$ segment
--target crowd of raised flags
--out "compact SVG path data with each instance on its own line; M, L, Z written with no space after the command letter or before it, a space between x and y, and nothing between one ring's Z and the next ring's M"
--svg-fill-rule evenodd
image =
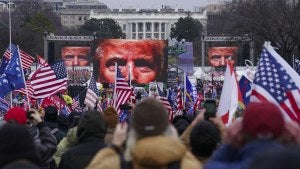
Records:
M222 91L218 105L217 115L222 117L223 123L229 125L237 118L242 115L237 113L242 111L249 102L268 101L275 103L280 108L286 119L299 121L299 95L300 79L298 73L283 59L278 55L270 44L266 43L263 47L263 50L253 79L247 75L255 72L246 70L244 75L238 80L233 65L227 64ZM16 46L11 44L4 53L2 60L0 69L1 73L0 82L0 111L4 112L10 108L12 104L7 101L11 92L19 92L26 96L25 110L35 105L35 108L44 107L51 105L55 105L61 113L67 115L74 111L79 112L85 110L80 106L79 95L73 98L72 104L68 105L61 96L68 89L66 68L62 59L50 66L41 56L37 56L38 68L25 78L24 73L29 70L34 58L22 51ZM99 99L102 93L97 87L94 75L88 80L86 94L84 101L85 105L90 109L96 109L101 111L108 106L114 106L119 114L121 120L128 118L128 114L124 113L120 108L121 105L135 102L135 97L133 87L125 80L116 64L115 75L115 83L111 85L114 89L113 98ZM205 98L202 92L197 92L194 84L191 83L188 76L184 75L182 84L178 83L175 101L172 97L175 91L169 88L167 94L155 81L157 94L155 97L162 102L168 111L170 121L176 116L184 113L192 113L197 109L201 108L201 103Z

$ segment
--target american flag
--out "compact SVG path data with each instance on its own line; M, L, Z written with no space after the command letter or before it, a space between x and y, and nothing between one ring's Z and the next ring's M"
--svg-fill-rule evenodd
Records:
M298 59L294 59L294 69L299 75L300 73L300 60Z
M82 112L82 108L80 107L79 96L79 95L75 97L74 97L72 102L72 106L70 107L72 107L72 111L78 112Z
M21 64L23 69L30 69L31 67L31 65L35 60L32 56L21 50L19 50L20 52ZM11 59L10 46L6 49L6 50L3 56L7 59L9 60ZM14 44L13 44L11 44L11 50L13 54L14 52L17 48Z
M66 90L67 88L67 79L66 68L64 63L62 60L50 66L41 67L36 70L29 79L31 83L31 85L34 91L33 96L33 97L37 99L40 98L45 98L49 96L58 92L62 92Z
M0 111L7 112L8 109L10 109L10 104L4 99L0 97Z
M19 92L25 95L28 94L29 97L33 97L33 95L34 91L30 82L31 81L26 81L26 89L24 88L22 88L18 90L14 90L15 92Z
M163 105L164 105L168 112L169 119L170 123L173 119L173 114L174 116L172 108L168 100L164 95L162 90L159 88L158 84L156 84L157 88L157 90L159 94L157 97L157 99L159 99Z
M298 122L300 121L299 114L300 116L300 90L299 92L300 84L300 77L286 61L278 54L276 52L270 44L266 42L263 49L261 54L261 58L258 64L257 73L256 71L255 75L252 92L250 100L251 102L268 101L273 103L277 105L281 110L285 118L294 120Z
M48 66L49 64L45 61L47 60L43 59L44 58L39 55L37 55L37 59L39 64L39 68L40 67Z
M128 84L124 77L122 75L120 70L117 65L116 68L116 78L115 91L115 95L114 102L115 108L117 111L120 116L121 112L120 105L127 103L132 95L132 89Z
M178 85L177 96L177 112L179 110L183 110L183 103L182 96L181 87L182 86Z
M101 104L99 102L100 90L98 89L97 88L96 82L94 76L92 75L90 79L90 82L87 90L86 95L84 102L90 109L94 109L97 104L97 110L101 112L102 112Z

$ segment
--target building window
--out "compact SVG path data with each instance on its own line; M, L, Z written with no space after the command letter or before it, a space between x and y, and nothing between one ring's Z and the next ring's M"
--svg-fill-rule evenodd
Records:
M139 32L143 32L143 23L138 23L138 30Z
M146 33L146 39L151 39L152 37L151 38L151 33Z
M165 23L161 23L161 32L165 32Z
M154 33L154 37L155 39L159 39L159 33Z
M152 23L148 22L146 24L146 32L151 32L151 24Z
M136 23L132 23L132 32L136 32Z
M154 23L154 32L159 32L159 23Z
M161 33L161 39L164 40L165 38L165 34L163 33Z
M143 39L143 33L139 33L138 35L138 39Z
M87 20L87 17L85 15L84 20Z
M83 20L82 19L81 15L79 18L79 21Z
M123 31L126 31L126 24L123 24Z
M136 39L136 34L134 32L132 35L132 39Z

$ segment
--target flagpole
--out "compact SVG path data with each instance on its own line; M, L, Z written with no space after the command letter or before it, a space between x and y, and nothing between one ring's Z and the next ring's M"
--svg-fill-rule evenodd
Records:
M117 62L115 62L115 77L114 90L114 97L113 95L114 99L114 107L117 111L116 104L116 97L117 99L116 94L116 89L117 75L117 69L118 69L117 65L118 67Z
M186 74L184 71L184 90L183 94L184 92L183 101L183 108L185 111L186 97L186 93L187 95L186 88Z
M12 56L11 41L11 14L10 7L11 9L11 4L10 0L9 0L8 4L9 18L9 46L10 50L9 48L10 52L10 60ZM10 92L10 105L12 108L12 92Z
M9 41L10 49L10 53L12 56L11 51L11 10L10 12L11 5L11 1L9 0L8 5L9 3L9 9L8 7L9 15Z
M294 53L293 56L293 69L295 69L295 62Z
M131 81L132 74L130 73L132 73L129 65L129 84L130 88L132 88L131 84L132 86L132 79ZM130 103L132 103L132 97L130 97Z
M19 46L17 46L18 53L19 55L18 55L21 66L21 71L23 75L23 79L25 87L26 96L27 100L26 98L29 109L32 108L30 106L28 93L27 88L27 86L24 73L22 66L22 57L21 59L20 55Z

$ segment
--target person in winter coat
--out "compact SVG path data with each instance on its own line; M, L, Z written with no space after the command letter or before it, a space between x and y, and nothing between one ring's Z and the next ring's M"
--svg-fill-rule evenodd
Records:
M28 169L39 169L40 161L37 151L32 138L29 131L28 130L25 126L15 123L8 122L8 123L3 124L0 128L0 168L3 169L15 169L19 168L20 169L22 167Z
M75 146L76 145L78 141L77 136L77 125L76 127L69 129L69 130L66 137L64 137L58 145L57 148L57 150L53 156L54 160L58 167L59 166L61 159L62 155L71 148Z
M55 169L56 167L55 163L52 157L56 150L57 145L56 144L56 139L51 133L50 129L46 126L45 125L40 114L35 110L30 108L29 121L32 125L27 129L29 130L34 141L34 144L38 152L38 154L41 160L41 168L46 169ZM26 113L22 108L18 107L14 107L14 108L9 109L6 115L5 116L5 120L9 122L9 121L13 121L23 125L27 125L27 118ZM31 131L34 127L35 134L33 135Z
M146 169L165 169L170 168L193 169L201 169L202 167L201 163L195 158L179 140L176 129L169 123L167 111L163 104L154 98L148 98L138 103L133 110L133 115L131 121L131 126L129 130L128 137L124 154L121 155L122 146L126 139L127 135L127 123L117 125L111 145L108 147L99 151L87 168L88 169L119 169L123 168Z
M284 149L284 146L277 140L283 135L284 127L285 122L282 115L278 107L271 103L266 102L264 103L249 103L246 108L244 114L243 119L235 121L225 132L224 139L224 145L222 145L220 149L216 150L211 159L205 164L205 169L246 169L256 157L260 155L269 151L273 151L277 150Z
M77 145L73 147L65 153L64 153L62 157L59 165L59 169L82 169L86 167L98 151L106 146L104 142L104 138L106 133L106 125L103 118L101 113L95 110L91 110L84 113L79 122L77 130L77 135L78 141Z
M50 129L52 134L56 137L57 143L58 144L66 135L66 133L65 133L59 129L57 124L58 112L57 108L54 106L47 106L49 107L45 107L44 111L45 111L44 121L46 126L48 126Z

